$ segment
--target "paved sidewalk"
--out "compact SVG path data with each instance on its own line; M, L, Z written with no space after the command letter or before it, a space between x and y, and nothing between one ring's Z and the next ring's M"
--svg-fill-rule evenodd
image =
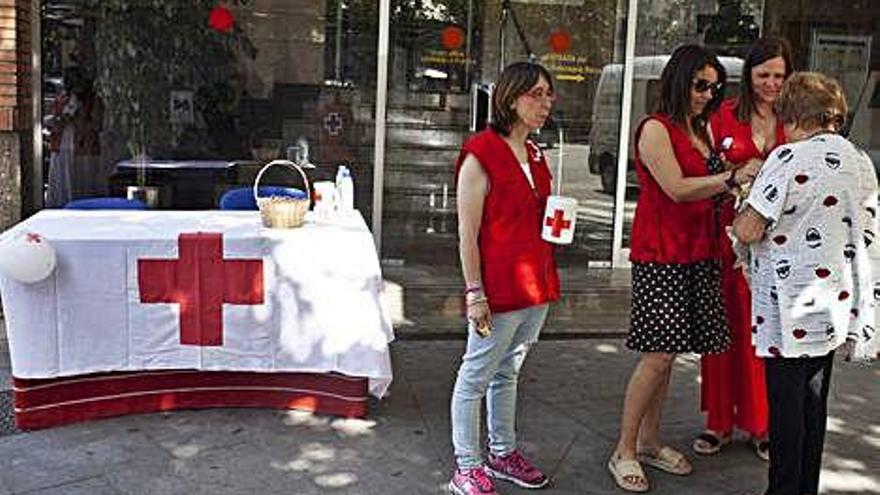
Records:
M463 341L405 341L392 344L396 378L388 398L373 405L369 420L342 420L296 412L266 410L222 409L132 416L0 437L0 494L286 494L442 494L452 468L449 429L448 398ZM583 340L541 341L527 362L522 379L519 424L521 447L555 479L547 494L619 494L604 466L614 441L624 386L636 356L622 348L621 340ZM824 472L824 494L880 494L880 367L860 368L841 364L836 368ZM686 479L649 471L655 494L762 494L766 466L740 442L714 458L694 458L695 473ZM679 358L664 422L667 442L685 450L701 422L698 412L698 361L690 355ZM503 482L500 486L503 494L527 494Z

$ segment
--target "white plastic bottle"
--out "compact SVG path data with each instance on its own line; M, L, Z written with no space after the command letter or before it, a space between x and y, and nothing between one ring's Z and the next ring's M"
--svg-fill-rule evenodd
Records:
M336 177L337 208L341 216L346 216L354 211L354 186L350 171L345 165L339 165Z

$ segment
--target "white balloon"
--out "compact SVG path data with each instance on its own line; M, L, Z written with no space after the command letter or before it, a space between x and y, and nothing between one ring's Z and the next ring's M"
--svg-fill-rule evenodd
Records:
M9 237L0 243L0 271L6 276L23 283L34 283L46 279L53 271L56 265L56 254L54 249L48 241L38 234L30 232L21 232Z

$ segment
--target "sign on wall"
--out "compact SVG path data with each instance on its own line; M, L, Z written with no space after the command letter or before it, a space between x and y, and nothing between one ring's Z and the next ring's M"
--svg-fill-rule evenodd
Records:
M822 33L814 30L810 48L810 70L824 73L839 80L843 86L848 102L854 103L859 97L864 85L869 67L872 36L868 35L849 35Z

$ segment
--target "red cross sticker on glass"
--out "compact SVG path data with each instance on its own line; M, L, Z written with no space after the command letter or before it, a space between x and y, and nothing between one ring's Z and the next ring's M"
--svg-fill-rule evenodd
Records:
M560 209L555 209L552 217L548 216L545 221L545 225L552 228L552 237L560 237L563 231L569 229L571 226L571 220L564 220L564 211Z
M342 118L338 112L330 112L324 117L323 121L323 125L325 129L331 136L335 137L339 135L342 131L343 127L343 122Z
M223 254L223 241L221 233L185 233L178 236L179 259L139 259L137 269L141 303L175 303L180 305L180 341L181 345L206 346L223 346L223 329L222 312L223 304L258 305L264 302L263 271L262 259L224 259Z

